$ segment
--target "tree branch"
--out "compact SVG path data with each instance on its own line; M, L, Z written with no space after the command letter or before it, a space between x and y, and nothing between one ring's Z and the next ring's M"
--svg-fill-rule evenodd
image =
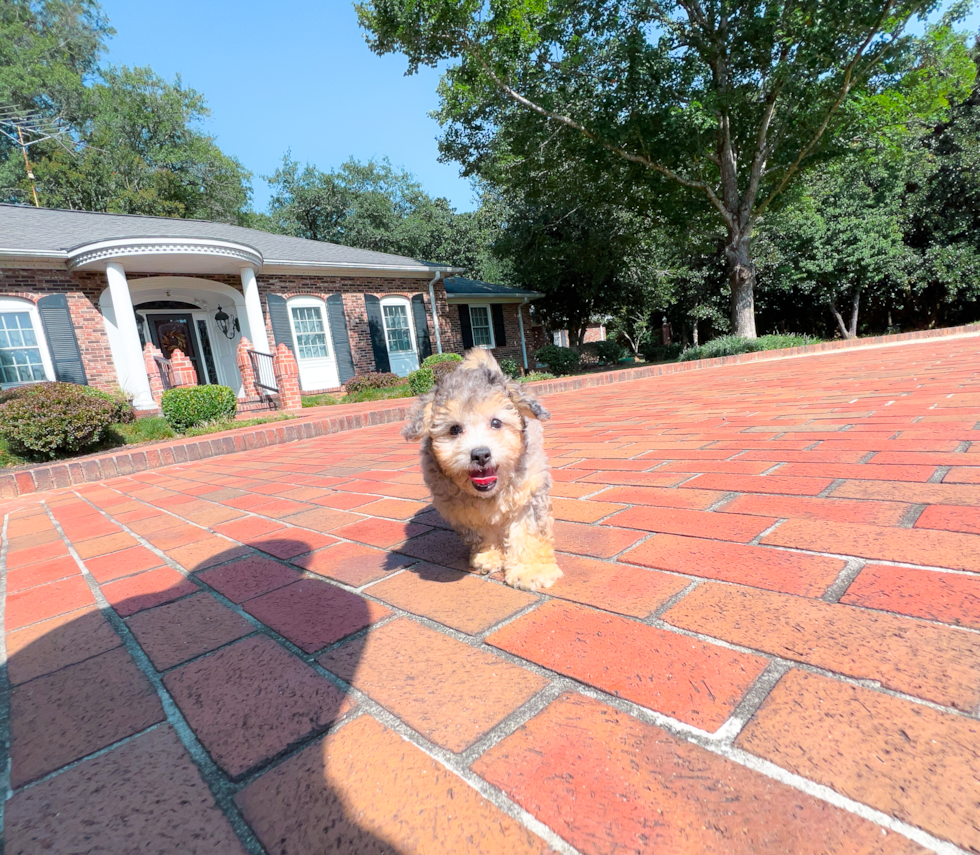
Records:
M881 26L894 5L894 0L889 0L874 26L857 49L852 59L845 68L843 83L837 97L826 113L822 122L813 136L800 151L796 159L787 169L781 181L765 200L756 213L756 217L761 216L772 202L785 188L800 166L813 150L823 135L831 120L846 98L853 86L853 75L855 68L873 39L880 31ZM903 31L908 19L907 17L889 41L878 53L870 63L869 68L873 67L895 43Z
M684 177L658 162L645 155L632 152L605 140L584 125L568 116L548 109L524 96L500 78L483 57L477 45L467 41L470 52L496 86L510 99L530 110L579 132L599 145L606 150L630 162L636 163L659 173L683 186L703 191L728 224L732 225L732 217L712 187L705 182Z

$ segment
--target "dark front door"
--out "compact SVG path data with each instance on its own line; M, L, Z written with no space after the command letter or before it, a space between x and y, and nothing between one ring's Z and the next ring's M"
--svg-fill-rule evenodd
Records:
M202 371L196 345L191 314L173 314L171 315L149 315L148 320L152 341L161 351L164 357L169 360L174 350L179 348L191 361L196 371L199 384L207 383L207 377Z

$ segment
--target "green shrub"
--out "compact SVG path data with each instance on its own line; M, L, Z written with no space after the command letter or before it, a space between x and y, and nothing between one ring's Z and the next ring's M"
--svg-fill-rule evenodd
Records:
M612 365L617 364L620 360L626 356L626 349L617 341L609 339L593 343L601 364L606 365Z
M535 356L537 361L542 363L554 374L559 375L570 374L579 368L580 358L578 353L570 348L561 347L553 344L549 344L537 350Z
M683 351L683 346L679 343L673 343L666 346L656 340L648 339L639 345L641 354L646 361L655 363L657 362L674 361L678 359Z
M422 367L429 367L443 363L458 363L463 361L463 357L457 353L447 352L440 354L434 354L425 358L422 363Z
M508 358L503 358L497 361L504 374L512 378L518 378L520 375L520 365L516 360Z
M136 413L129 397L120 389L112 393L99 390L89 386L79 386L85 394L111 403L115 408L114 423L129 424L136 420Z
M533 371L535 372L529 372L522 377L518 378L518 382L530 382L555 379L555 375L545 372Z
M235 393L228 387L216 385L181 387L168 390L162 395L161 406L164 417L175 432L182 433L194 426L207 422L233 418L237 408Z
M341 401L342 404L393 399L414 396L409 384L403 381L402 385L391 388L379 389L365 389L358 392L346 394Z
M702 345L688 349L679 357L680 361L716 358L744 353L801 346L813 343L819 339L802 335L790 334L775 334L752 339L731 335L716 338Z
M355 394L369 390L378 390L396 387L406 383L405 379L391 372L372 372L356 376L345 382L345 389L348 394Z
M0 431L13 452L26 458L47 459L77 453L100 442L115 420L116 410L114 403L86 393L84 387L67 383L54 382L33 384L17 389L16 394L7 396L0 406Z
M435 383L435 379L433 369L424 365L408 375L409 386L413 395L420 396L425 394L432 389Z

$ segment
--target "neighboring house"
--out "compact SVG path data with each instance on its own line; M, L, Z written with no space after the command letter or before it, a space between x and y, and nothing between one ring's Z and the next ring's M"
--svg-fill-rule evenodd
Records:
M154 409L142 349L150 341L168 357L177 346L191 359L200 382L226 385L245 395L235 357L240 336L246 336L259 353L269 353L282 342L296 355L303 392L335 390L356 374L390 370L404 377L432 352L461 352L473 342L506 356L520 352L521 332L517 305L538 295L475 282L449 295L443 276L460 270L403 257L211 222L0 205L0 387L55 378L109 390L119 386L132 396L137 409Z
M450 322L457 331L464 350L477 345L491 349L496 357L515 359L523 368L528 369L528 347L525 332L525 324L529 323L527 303L542 296L542 293L454 276L444 279L449 306L458 306L458 319L450 315Z

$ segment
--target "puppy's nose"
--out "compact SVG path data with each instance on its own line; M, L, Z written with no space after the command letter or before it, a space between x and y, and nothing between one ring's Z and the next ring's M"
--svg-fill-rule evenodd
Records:
M482 467L486 467L490 460L492 455L491 450L487 447L482 447L471 450L471 460Z

